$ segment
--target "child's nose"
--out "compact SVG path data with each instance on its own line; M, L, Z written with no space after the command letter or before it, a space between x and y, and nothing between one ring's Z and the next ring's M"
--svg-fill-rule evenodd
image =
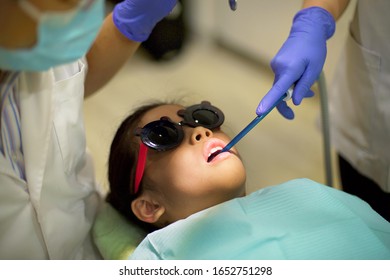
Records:
M196 143L205 139L212 137L213 133L210 129L205 128L201 126L197 126L199 127L195 127L192 132L191 139L190 139L192 143Z

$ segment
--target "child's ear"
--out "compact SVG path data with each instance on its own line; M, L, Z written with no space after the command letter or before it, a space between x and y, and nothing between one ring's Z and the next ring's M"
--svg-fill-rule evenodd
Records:
M134 200L133 200L131 204L131 208L136 217L140 220L151 224L156 223L159 219L164 213L165 211L165 207L151 196L150 194L146 192L141 195Z

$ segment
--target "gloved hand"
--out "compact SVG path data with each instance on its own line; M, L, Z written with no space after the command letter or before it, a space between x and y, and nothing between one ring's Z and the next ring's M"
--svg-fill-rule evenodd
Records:
M326 42L334 33L335 29L335 21L332 15L324 9L319 7L310 7L300 11L295 15L289 36L281 48L271 62L271 67L275 75L273 87L270 90L263 98L257 108L256 113L260 115L268 111L279 98L293 85L295 85L292 98L294 105L299 105L303 98L310 97L314 95L310 88L318 78L322 70L325 60L327 51ZM278 111L287 119L294 119L294 114L291 108L283 100L277 107Z
M124 1L116 5L113 12L113 20L115 25L124 36L133 41L142 42L148 38L156 24L171 12L176 4L177 0L124 0Z

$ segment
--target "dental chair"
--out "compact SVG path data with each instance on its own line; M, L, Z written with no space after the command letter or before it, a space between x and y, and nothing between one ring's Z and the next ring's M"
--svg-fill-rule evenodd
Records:
M390 224L378 214L366 203L358 198L331 187L333 187L327 94L324 73L317 80L321 99L321 126L323 134L324 151L324 163L326 178L326 186L307 179L295 179L279 185L265 188L244 197L231 200L194 214L189 217L149 234L142 229L131 224L106 202L99 213L93 229L94 240L104 259L275 259L390 259Z

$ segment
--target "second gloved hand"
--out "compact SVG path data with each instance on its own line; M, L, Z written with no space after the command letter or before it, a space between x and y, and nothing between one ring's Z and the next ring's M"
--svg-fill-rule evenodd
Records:
M327 50L326 45L326 41L334 34L335 28L335 21L332 15L324 9L319 7L311 7L302 10L297 13L294 18L292 27L288 38L271 62L271 67L275 75L274 85L271 89L264 97L257 108L256 113L260 115L268 111L291 86L295 84L292 99L295 105L299 105L303 98L315 95L310 89L321 73L326 57ZM294 112L287 105L283 100L277 107L279 112L288 119L294 119Z
M128 39L139 42L143 42L148 38L156 24L171 12L176 4L177 0L124 0L124 1L116 5L113 12L113 20L115 25L123 35L125 35Z

